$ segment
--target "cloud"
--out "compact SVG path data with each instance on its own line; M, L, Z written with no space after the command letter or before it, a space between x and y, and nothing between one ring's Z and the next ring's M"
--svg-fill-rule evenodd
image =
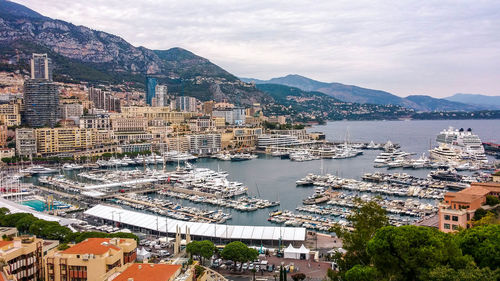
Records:
M452 95L457 92L467 92L500 95L500 68L498 64L500 57L500 2L495 0L467 1L443 0L415 1L375 1L371 0L349 1L304 1L292 0L272 1L214 0L210 1L114 0L103 1L97 0L77 1L55 0L15 0L45 15L118 35L136 46L140 45L154 49L166 49L176 46L183 47L209 59L235 75L265 79L295 73L327 82L338 82L385 90L404 96L411 94L428 94L439 97Z

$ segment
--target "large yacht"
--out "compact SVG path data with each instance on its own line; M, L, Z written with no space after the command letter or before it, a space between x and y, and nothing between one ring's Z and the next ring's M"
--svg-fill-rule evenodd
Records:
M455 150L450 148L451 147L446 144L442 144L430 150L430 158L431 158L438 161L445 162L455 162L459 160L459 156Z
M20 171L21 173L38 174L45 174L56 173L59 171L56 169L54 169L41 166L30 166Z
M450 128L444 130L437 136L436 141L439 145L447 145L451 149L455 150L457 153L472 156L478 160L482 161L487 160L485 156L485 151L481 141L478 135L472 133L472 128L465 130L463 128L459 129L455 129L452 127L448 127Z

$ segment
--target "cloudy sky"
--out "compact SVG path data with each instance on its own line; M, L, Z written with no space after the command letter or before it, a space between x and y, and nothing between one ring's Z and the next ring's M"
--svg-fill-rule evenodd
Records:
M245 0L105 0L70 1L66 0L14 0L45 15L118 35L136 46L140 45L154 49L167 49L173 47L182 47L209 59L237 76L264 79L292 74L298 74L326 82L337 82L384 90L403 96L414 94L426 94L438 97L448 96L458 92L500 95L500 0L470 0L385 1L363 0L308 1L288 0L279 1Z

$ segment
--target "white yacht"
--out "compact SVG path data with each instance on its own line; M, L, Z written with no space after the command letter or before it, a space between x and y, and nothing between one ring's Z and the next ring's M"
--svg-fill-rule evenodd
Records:
M84 167L84 166L76 164L71 163L67 163L62 166L62 169L67 171L72 170L76 170L83 169Z
M21 173L38 174L44 174L57 173L58 171L58 169L49 168L37 165L33 166L31 166L24 169L20 171Z
M447 162L456 162L459 158L457 152L453 149L451 149L448 145L444 144L441 144L441 145L429 151L430 155L431 158L438 161Z

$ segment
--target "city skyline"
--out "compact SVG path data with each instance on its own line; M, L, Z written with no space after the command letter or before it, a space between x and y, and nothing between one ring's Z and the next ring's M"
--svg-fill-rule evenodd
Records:
M500 40L494 35L499 33L499 4L489 0L471 5L455 2L397 3L317 3L313 6L300 1L267 3L261 2L243 3L219 2L207 4L194 1L179 3L153 3L120 2L120 11L115 9L117 3L110 1L104 2L68 3L59 0L41 1L16 1L47 16L68 21L121 36L136 46L143 46L154 49L166 49L177 46L185 48L209 59L237 76L266 79L294 73L325 82L335 82L388 91L397 95L426 94L438 97L444 97L459 93L470 93L490 95L500 95L496 80L500 74L500 70L495 64L500 58L496 50L500 44Z

